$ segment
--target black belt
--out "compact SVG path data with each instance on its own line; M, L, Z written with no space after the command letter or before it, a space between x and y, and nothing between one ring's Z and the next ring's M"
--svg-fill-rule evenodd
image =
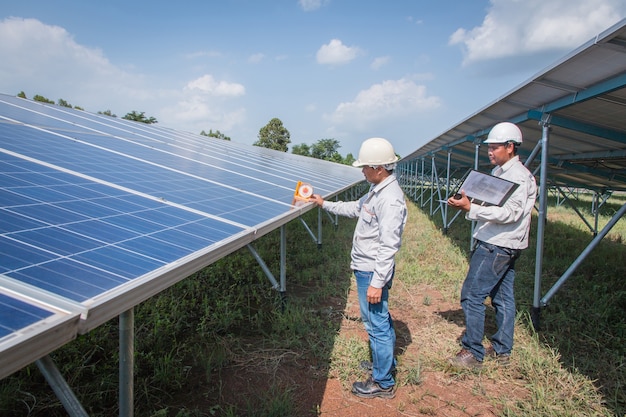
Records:
M491 251L492 251L494 247L500 250L510 256L511 258L516 259L520 256L521 252L521 249L514 249L500 246L492 244L482 241L478 240L478 245L480 245L484 246Z

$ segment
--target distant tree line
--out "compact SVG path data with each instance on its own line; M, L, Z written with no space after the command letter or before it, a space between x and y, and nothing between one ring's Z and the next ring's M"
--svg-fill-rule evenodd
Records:
M341 146L338 140L331 138L327 138L319 140L311 145L303 143L292 146L292 153L299 155L350 165L356 160L350 152L344 157L337 151ZM259 130L258 139L253 145L270 149L287 152L289 148L288 146L291 142L289 129L285 128L282 121L277 118L272 118L268 123ZM133 110L122 117L123 119L150 124L158 123L157 119L153 117L145 115L145 112L140 112ZM78 106L73 106L64 99L58 99L56 102L40 95L35 95L32 100L36 101L81 110L85 110ZM199 135L230 141L231 138L218 130L214 132L211 128L208 133L202 129ZM118 117L110 110L96 112L99 114L111 117ZM16 96L27 99L27 97L23 90Z
M157 119L153 117L147 117L144 112L138 112L133 110L121 118L128 120L136 121L148 124L158 123ZM61 98L56 102L45 97L41 95L35 95L32 100L36 101L49 104L55 104L64 107L72 108L84 111L82 107L77 106L73 106L65 100ZM96 113L112 117L117 117L117 115L113 114L110 109L105 111L99 111ZM19 92L17 96L22 98L27 99L27 97L23 90Z
M208 133L203 130L199 134L205 136L229 141L232 139L218 130L217 129L214 133L211 128Z
M311 145L303 143L292 146L292 154L301 155L334 162L350 165L355 161L354 156L349 152L344 159L337 150L341 147L337 139L326 138L328 139L321 139ZM258 139L253 145L286 152L288 151L288 146L291 142L290 137L290 132L283 125L282 121L277 118L272 118L267 125L261 128L258 135Z

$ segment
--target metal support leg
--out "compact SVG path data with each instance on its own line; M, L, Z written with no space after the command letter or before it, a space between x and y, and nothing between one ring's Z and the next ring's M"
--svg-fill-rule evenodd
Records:
M280 226L280 284L281 304L281 308L284 313L286 305L286 232L285 225Z
M72 417L87 417L88 415L60 373L57 367L49 356L44 356L44 357L36 361L36 364L43 375L64 407L68 414Z
M547 194L548 190L547 183L547 172L549 129L549 118L543 125L542 141L542 148L539 198L540 202L539 207L536 247L535 278L533 305L531 312L531 320L535 330L539 330L540 322L540 313L541 277L543 261L544 234L547 217Z
M321 249L322 245L322 208L318 206L318 214L317 218L318 224L318 232L317 239L318 237L317 244L318 250Z
M541 300L541 306L546 306L549 300L571 275L575 270L615 225L620 218L626 213L626 204L624 204L601 231L590 243L553 286Z
M247 247L253 256L259 264L264 272L271 283L273 288L280 290L281 288L280 286L266 264L256 250L248 243Z
M134 414L134 309L132 308L119 315L119 417L132 417Z

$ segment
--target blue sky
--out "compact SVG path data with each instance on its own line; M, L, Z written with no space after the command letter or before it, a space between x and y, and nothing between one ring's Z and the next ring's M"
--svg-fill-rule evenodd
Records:
M375 135L389 139L400 155L406 155L511 90L626 16L626 2L619 0L207 0L171 2L135 1L32 0L3 2L0 15L0 93L15 95L23 90L30 99L37 93L55 101L61 98L90 112L110 110L119 117L134 110L156 118L162 126L193 132L218 130L240 143L252 144L263 126L276 116L291 133L291 145L333 138L341 143L340 153L357 155L361 141Z

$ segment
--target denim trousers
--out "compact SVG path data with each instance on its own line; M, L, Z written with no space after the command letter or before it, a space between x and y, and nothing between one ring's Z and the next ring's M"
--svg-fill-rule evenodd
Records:
M514 281L515 277L514 264L521 251L500 247L483 242L479 242L471 258L468 272L461 291L461 305L465 315L466 329L461 341L463 347L471 352L477 360L483 361L485 350L482 342L484 334L485 318L485 301L488 295L494 308L497 331L491 337L492 346L497 354L510 354L513 346L514 327L516 310L514 292Z
M380 303L372 304L367 301L367 290L373 276L373 272L361 271L354 270L357 286L361 317L369 337L370 346L372 355L372 379L379 384L381 388L386 389L396 384L392 374L396 367L396 360L394 354L394 350L396 338L393 321L388 309L388 299L390 283L382 289L382 298Z

